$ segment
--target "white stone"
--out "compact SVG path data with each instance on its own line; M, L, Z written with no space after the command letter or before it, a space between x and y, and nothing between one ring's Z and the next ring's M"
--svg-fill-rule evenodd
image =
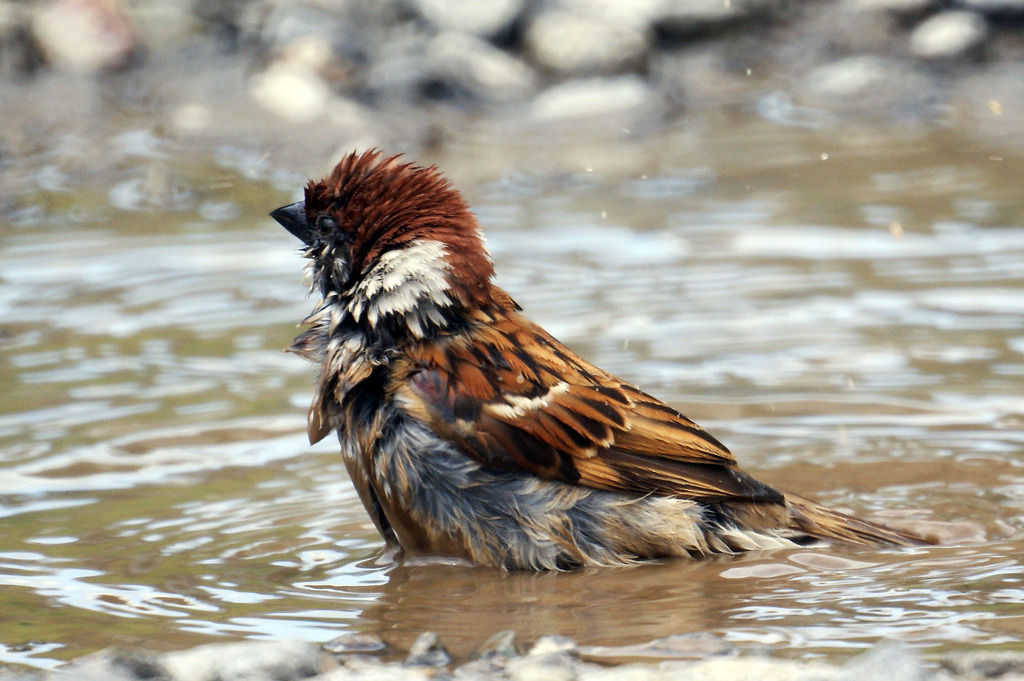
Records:
M959 56L979 46L988 35L988 26L986 20L980 14L969 11L947 11L934 15L916 27L910 36L910 49L916 56L927 59L945 59Z
M539 13L527 27L525 41L528 53L538 65L553 72L565 74L594 74L615 72L640 59L649 47L649 31L646 26L617 20L610 16L566 10L555 10Z
M870 56L858 56L847 58L817 67L809 75L807 81L811 90L817 94L832 97L844 98L858 95L872 88L887 82L891 74L884 59Z
M612 79L594 78L568 81L550 88L536 97L531 106L531 115L535 120L549 122L596 116L624 115L650 108L654 103L654 94L648 85L637 76L624 76Z
M262 73L257 75L253 80L251 91L254 98L264 107L282 117L295 122L304 122L309 121L323 114L330 98L329 88L318 74L303 65L279 61L273 63Z
M138 45L136 30L130 19L122 12L116 3L105 0L59 0L41 6L32 16L31 26L35 37L46 56L53 64L69 70L89 73L120 67L128 61Z

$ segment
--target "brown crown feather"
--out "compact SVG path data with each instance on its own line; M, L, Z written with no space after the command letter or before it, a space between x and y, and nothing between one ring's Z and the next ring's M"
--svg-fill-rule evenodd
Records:
M321 215L330 215L350 240L352 271L358 275L366 272L383 253L422 238L445 242L450 266L449 284L464 306L479 306L490 298L490 281L494 273L493 266L485 248L479 226L467 203L434 165L425 167L399 162L400 155L382 158L380 150L373 149L360 153L351 153L343 158L328 177L318 182L310 181L305 190L306 215L311 224Z

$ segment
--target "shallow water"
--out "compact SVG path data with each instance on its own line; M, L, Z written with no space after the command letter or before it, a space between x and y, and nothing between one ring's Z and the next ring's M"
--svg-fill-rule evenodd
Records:
M1024 640L1024 215L1024 157L996 154L956 133L821 132L751 122L640 142L629 160L594 157L594 150L461 148L436 159L464 189L486 230L502 284L536 320L588 358L670 402L710 430L766 481L878 519L937 529L948 543L915 550L807 549L569 574L514 574L442 564L391 563L348 482L334 443L306 444L304 421L313 368L282 350L307 310L296 244L265 213L288 200L303 178L274 173L254 156L224 147L200 162L155 152L145 132L123 139L124 171L101 190L63 169L61 157L28 159L5 168L8 195L0 239L0 660L43 667L113 644L168 649L228 638L297 638L322 642L346 631L371 631L402 647L422 630L436 630L455 655L465 655L492 633L514 628L525 641L557 632L588 646L621 646L688 632L709 631L740 647L794 656L843 656L881 640L899 639L933 653L946 648L1021 647ZM564 171L531 170L520 157L561 153ZM508 159L500 173L474 173L474 159L497 157Z

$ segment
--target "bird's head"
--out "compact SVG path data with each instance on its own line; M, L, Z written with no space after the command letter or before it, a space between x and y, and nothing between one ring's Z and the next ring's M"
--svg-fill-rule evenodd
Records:
M327 178L307 184L304 200L275 210L270 215L304 243L304 255L310 260L311 290L319 293L327 304L341 307L355 324L375 335L423 337L450 327L463 311L480 305L488 299L493 268L477 223L464 200L435 167L422 167L400 162L397 156L383 158L378 150L346 155Z

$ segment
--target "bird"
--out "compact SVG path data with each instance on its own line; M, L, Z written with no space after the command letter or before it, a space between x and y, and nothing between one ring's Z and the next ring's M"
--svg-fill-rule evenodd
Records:
M912 546L930 542L917 535L856 518L763 483L741 469L727 446L672 407L585 360L525 316L513 298L494 283L495 270L478 223L465 200L435 166L421 166L375 149L344 156L328 176L305 185L303 200L275 209L269 216L300 240L310 294L317 301L288 350L320 367L307 420L309 441L314 444L336 431L344 464L364 507L385 542L406 557L438 558L512 570L567 570L801 546L826 541L883 546Z

